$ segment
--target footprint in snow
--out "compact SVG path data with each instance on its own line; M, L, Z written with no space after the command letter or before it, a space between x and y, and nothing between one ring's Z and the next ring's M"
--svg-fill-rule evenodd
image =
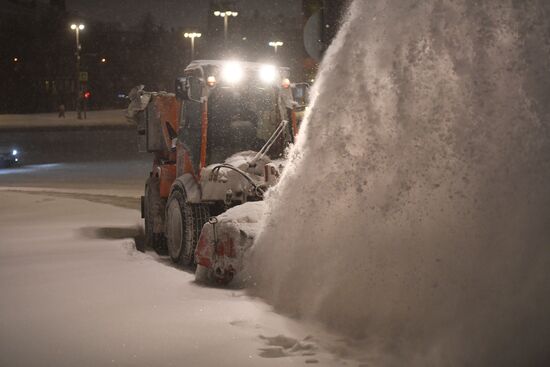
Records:
M270 337L259 335L259 338L263 340L266 344L273 348L260 348L260 357L272 358L276 358L288 356L314 356L318 346L309 341L313 338L309 336L300 341L294 338L288 337L281 335ZM319 361L309 358L305 363L316 363Z
M259 352L260 357L267 358L276 358L285 357L289 355L280 347L273 347L271 348L260 348L260 354Z
M257 324L254 324L253 322L249 320L238 319L230 322L229 323L230 325L239 327L252 328L258 329L261 327Z

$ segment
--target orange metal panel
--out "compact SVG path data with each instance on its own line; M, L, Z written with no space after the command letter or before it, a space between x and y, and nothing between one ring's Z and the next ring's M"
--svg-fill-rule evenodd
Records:
M207 114L208 110L207 101L205 100L202 105L201 134L201 142L200 165L200 169L204 168L206 165L206 154L207 142L208 120ZM200 176L200 171L198 172Z
M293 110L291 112L291 119L293 135L293 140L295 139L298 132L297 122L296 113L293 108Z
M165 95L161 94L156 96L154 100L158 111L160 116L160 122L166 147L170 148L172 143L166 126L167 122L173 130L177 133L179 128L179 114L181 103L174 95ZM170 158L175 161L175 156ZM169 155L169 152L165 152Z
M176 166L173 164L164 164L159 167L160 175L159 173L160 183L160 196L163 198L167 198L170 193L171 187L176 178Z
M162 95L162 94L155 97L156 104L159 111L161 115L161 122L168 122L177 133L179 126L179 113L181 102L173 95Z

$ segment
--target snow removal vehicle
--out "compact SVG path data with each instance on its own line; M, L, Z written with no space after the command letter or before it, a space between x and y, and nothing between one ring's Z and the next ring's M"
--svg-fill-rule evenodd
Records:
M189 266L196 264L213 272L220 280L227 281L232 277L231 269L214 269L215 258L236 256L238 243L229 247L218 243L217 238L225 238L224 233L218 233L209 240L202 240L201 251L196 252L204 223L216 223L216 217L230 208L244 203L262 200L264 192L277 181L281 167L279 162L288 143L292 142L296 133L295 106L290 88L289 69L266 64L231 61L194 61L186 67L182 77L176 79L175 93L143 91L143 86L135 88L129 95L131 100L127 116L137 124L139 150L154 154L153 166L145 185L145 192L142 198L142 217L145 223L145 244L160 253L168 254L173 262Z

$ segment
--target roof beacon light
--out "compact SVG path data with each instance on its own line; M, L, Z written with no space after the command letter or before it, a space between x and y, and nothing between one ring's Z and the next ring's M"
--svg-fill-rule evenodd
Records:
M291 84L289 79L288 78L284 78L282 82L282 86L284 89L288 89L290 87L290 83Z
M259 71L259 76L262 82L269 83L270 83L274 82L277 76L277 71L274 65L263 65L262 66Z
M211 87L215 86L216 82L216 78L213 76L208 76L207 79L207 85Z
M237 83L241 81L244 75L243 66L242 68L241 64L235 61L230 61L224 64L222 71L222 77L224 81L228 83L233 84Z

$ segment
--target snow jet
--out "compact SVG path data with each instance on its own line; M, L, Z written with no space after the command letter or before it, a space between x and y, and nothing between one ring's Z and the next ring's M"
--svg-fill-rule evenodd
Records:
M550 174L550 3L544 1L480 0L357 0L352 3L339 33L327 52L314 87L312 105L280 184L268 195L266 216L249 260L254 293L266 298L281 311L323 323L328 327L364 343L363 350L380 365L494 366L545 365L550 361Z

